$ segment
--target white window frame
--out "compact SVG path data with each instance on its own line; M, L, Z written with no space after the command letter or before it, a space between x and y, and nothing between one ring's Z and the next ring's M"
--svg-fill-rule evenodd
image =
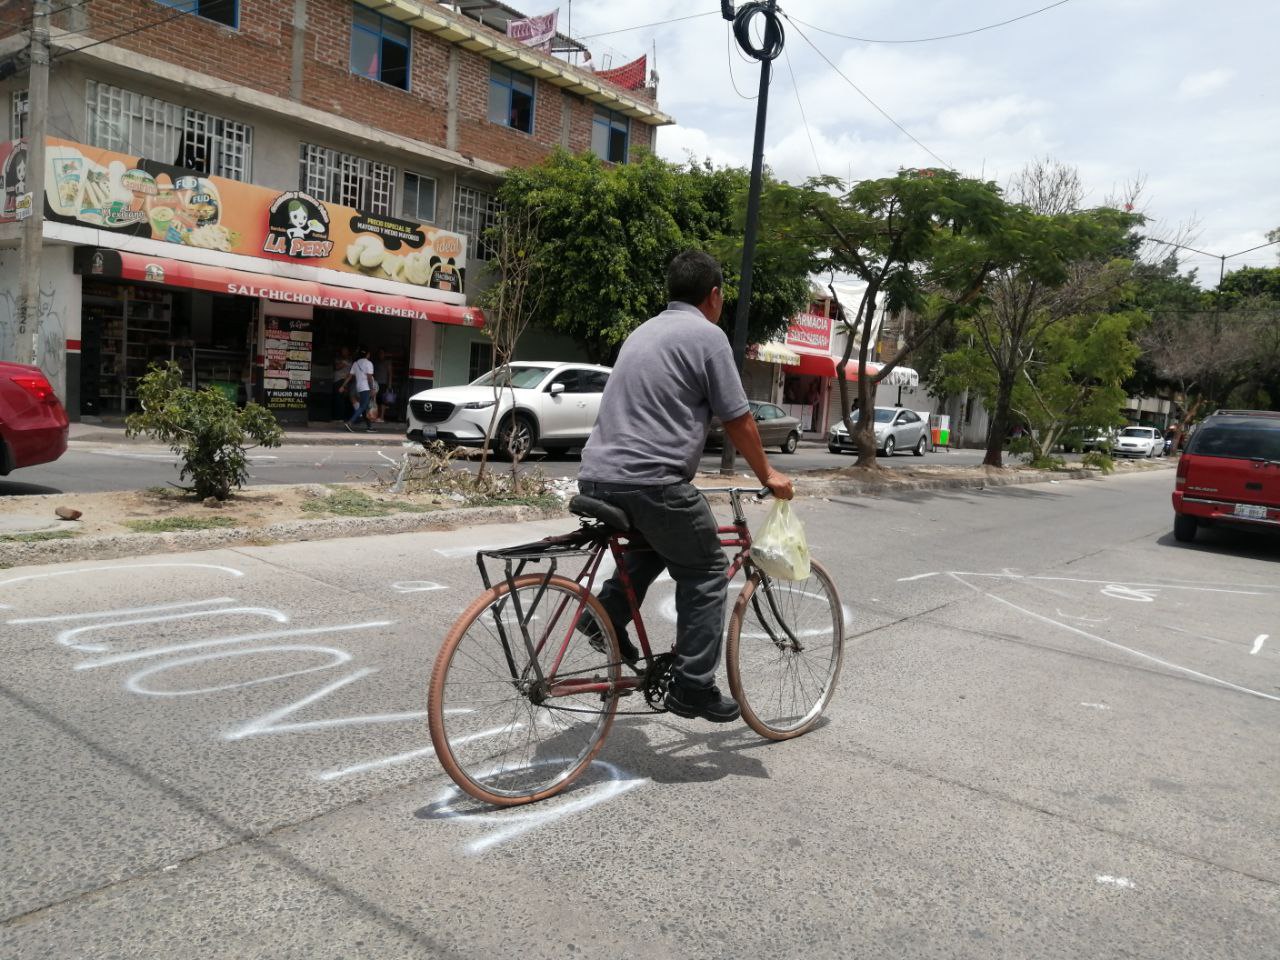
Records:
M408 220L425 223L435 223L439 200L439 184L437 178L422 174L415 171L403 170L404 185L401 196L401 217ZM408 197L408 180L411 176L418 181L418 188L416 194L419 204L421 200L421 191L423 181L430 182L432 195L431 214L429 218L421 216L416 208L412 213L403 207Z
M86 91L86 140L89 145L135 155L167 164L196 169L208 175L249 182L252 176L253 126L89 79Z
M27 136L29 97L28 90L22 89L11 92L11 116L10 139L17 140Z
M494 252L483 236L484 231L496 222L501 206L495 194L458 183L455 189L453 216L453 230L467 236L467 254L469 260L489 260Z
M343 205L367 212L393 216L396 194L397 170L394 166L303 141L300 145L299 189L322 201Z

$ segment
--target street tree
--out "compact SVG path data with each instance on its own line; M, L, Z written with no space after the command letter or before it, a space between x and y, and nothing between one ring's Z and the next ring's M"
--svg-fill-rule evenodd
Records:
M559 150L539 165L510 172L498 195L504 210L537 212L533 254L539 265L537 282L543 294L529 316L530 325L563 333L580 342L593 361L609 363L630 331L666 306L665 276L670 259L686 248L701 248L719 255L725 263L726 316L732 316L737 285L735 243L743 215L748 176L745 170L712 168L709 164L674 164L646 154L630 164L607 165L592 154L571 155ZM749 329L751 342L766 340L780 329L807 302L807 262L802 258L784 257L766 241L757 253Z
M1009 207L996 184L960 176L949 170L905 170L892 177L847 184L833 177L814 178L800 188L778 185L766 193L762 226L789 231L795 256L810 255L817 270L859 277L867 286L851 317L836 297L837 320L850 335L838 364L841 416L857 447L859 467L876 467L873 416L864 416L853 422L846 374L856 344L858 408L873 410L876 387L910 354L975 307L991 272L1017 255L1013 236L1008 234ZM870 367L874 310L880 302L888 313L906 315L902 346L874 373Z
M1110 309L1119 299L1132 271L1130 261L1120 258L1141 215L1108 207L1081 209L1083 194L1076 170L1048 159L1031 164L1011 183L1011 197L1017 204L1011 208L1006 235L1016 244L1017 252L993 268L984 303L965 318L964 327L976 348L986 357L991 381L986 387L991 414L984 465L1003 466L1003 445L1013 422L1014 389L1027 381L1024 372L1057 326L1082 316Z

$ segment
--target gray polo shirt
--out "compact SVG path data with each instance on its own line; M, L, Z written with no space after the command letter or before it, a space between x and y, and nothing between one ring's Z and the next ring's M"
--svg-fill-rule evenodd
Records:
M598 419L582 453L579 477L588 480L649 486L691 481L696 472L713 415L727 422L748 412L749 407L726 334L692 305L672 301L664 312L642 324L625 341L605 387Z

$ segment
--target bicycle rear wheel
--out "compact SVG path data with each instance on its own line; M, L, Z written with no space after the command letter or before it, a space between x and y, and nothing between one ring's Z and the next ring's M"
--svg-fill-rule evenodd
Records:
M753 572L737 598L730 622L725 652L730 690L740 706L745 723L762 736L774 740L790 739L809 731L817 721L833 695L843 660L843 619L840 599L831 578L820 564L812 561L810 578L800 582L766 578L757 570Z
M619 681L620 671L618 644L606 614L596 598L571 579L533 574L514 579L514 593L504 581L484 593L465 611L446 636L433 668L428 697L428 719L433 745L443 768L466 793L484 802L507 807L543 799L564 789L586 770L603 743L617 711L618 693L576 693L545 698L540 692L520 623L524 621L544 675L550 675L562 649L564 653L554 677L562 683ZM603 637L604 652L592 648L584 634L572 628L576 614L579 628Z

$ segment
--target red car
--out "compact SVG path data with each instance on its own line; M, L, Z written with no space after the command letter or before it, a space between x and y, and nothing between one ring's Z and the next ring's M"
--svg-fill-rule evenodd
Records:
M58 459L67 450L68 432L68 418L50 383L38 367L0 361L0 475L8 475L12 470Z
M1183 543L1193 540L1199 525L1220 522L1280 531L1280 412L1241 410L1219 410L1205 418L1189 441L1178 465L1172 501L1175 513L1174 537Z

